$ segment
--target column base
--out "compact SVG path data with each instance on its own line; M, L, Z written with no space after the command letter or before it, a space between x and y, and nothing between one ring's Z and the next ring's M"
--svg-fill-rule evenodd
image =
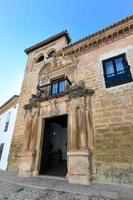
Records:
M90 152L89 154L88 150L80 151L82 150L79 150L75 151L69 151L67 155L68 155L68 179L69 183L80 184L89 185L90 183L89 178L90 180L90 173L89 164Z
M39 175L39 171L38 170L34 170L33 172L33 176L38 176Z
M28 177L33 175L33 168L35 156L35 151L26 151L28 152L23 152L21 155L21 159L19 167L18 175L23 176L24 176Z

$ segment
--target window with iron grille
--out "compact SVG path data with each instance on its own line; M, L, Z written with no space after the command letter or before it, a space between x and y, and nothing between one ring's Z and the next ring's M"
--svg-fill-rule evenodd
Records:
M103 61L103 68L104 72L105 84L107 88L123 84L127 83L132 81L132 76L130 70L130 66L129 66L127 61L126 56L125 54L121 54L121 55L111 58L108 59Z

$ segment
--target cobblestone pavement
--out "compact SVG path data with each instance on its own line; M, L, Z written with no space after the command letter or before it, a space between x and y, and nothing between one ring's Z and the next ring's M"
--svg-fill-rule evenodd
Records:
M133 200L133 187L131 186L117 185L113 185L95 184L88 186L69 184L67 181L54 178L34 177L30 177L26 178L22 177L18 177L15 173L7 172L0 172L0 200Z

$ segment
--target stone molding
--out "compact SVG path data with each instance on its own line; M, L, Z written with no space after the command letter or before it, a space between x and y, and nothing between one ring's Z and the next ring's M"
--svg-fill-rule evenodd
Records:
M70 43L71 39L69 34L66 29L65 31L63 31L55 35L48 38L49 39L43 40L43 41L36 44L28 48L27 48L24 50L26 54L30 53L30 52L35 50L36 49L48 44L55 41L60 38L64 36L66 37L68 43Z
M73 54L76 56L80 55L93 50L95 49L103 46L125 37L133 33L133 15L132 15L128 17L127 18L120 21L119 22L112 25L95 33L76 42L71 44L63 49L65 55L69 54Z
M67 153L68 156L74 156L72 155L76 156L80 156L84 155L89 156L90 154L88 150L84 151L86 150L83 151L79 150L72 151L74 150L71 150L68 152Z
M7 111L18 103L19 96L17 95L15 95L12 97L0 107L0 115Z
M68 91L68 96L70 99L73 98L81 97L87 95L92 95L96 92L95 91L94 89L88 89L84 87L86 86L82 85L79 85L75 84L74 86L70 86L69 90Z

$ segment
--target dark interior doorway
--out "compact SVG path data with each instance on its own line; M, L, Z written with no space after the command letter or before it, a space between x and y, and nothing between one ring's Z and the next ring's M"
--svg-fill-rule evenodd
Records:
M55 176L65 176L67 172L67 115L62 115L60 116L54 117L45 119L44 137L43 138L42 153L40 167L40 174L50 175Z

